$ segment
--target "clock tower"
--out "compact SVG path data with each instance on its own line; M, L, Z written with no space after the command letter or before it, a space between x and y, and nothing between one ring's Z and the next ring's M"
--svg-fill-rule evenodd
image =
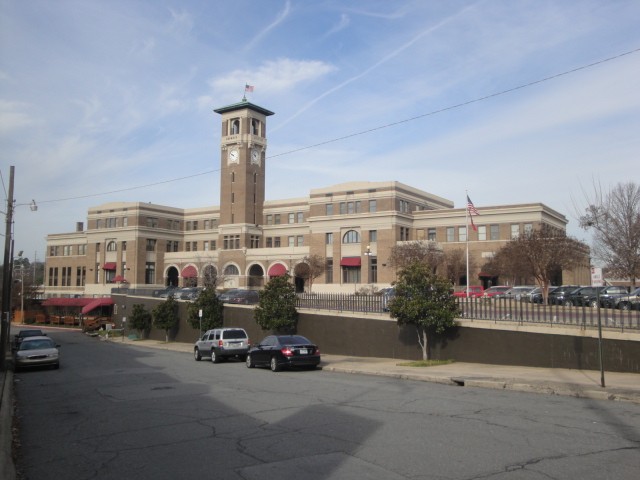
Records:
M213 110L222 116L221 150L220 209L219 229L221 240L220 246L227 250L254 247L256 241L262 246L260 226L263 220L263 207L265 196L265 163L267 142L266 133L266 118L275 113L251 103L244 98L241 102Z

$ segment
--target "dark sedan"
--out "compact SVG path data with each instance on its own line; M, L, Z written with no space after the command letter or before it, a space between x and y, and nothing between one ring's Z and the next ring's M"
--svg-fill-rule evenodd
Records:
M298 335L271 335L263 339L259 344L252 347L249 351L246 360L246 367L251 368L258 366L267 366L274 372L280 371L282 368L299 367L314 369L321 363L320 351L318 347L305 337Z

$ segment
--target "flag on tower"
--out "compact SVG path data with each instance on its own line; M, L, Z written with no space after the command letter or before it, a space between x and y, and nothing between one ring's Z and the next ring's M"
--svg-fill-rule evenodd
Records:
M473 215L480 215L476 208L471 200L467 194L467 212L468 212L471 223L471 225L474 231L477 231L477 228L473 221Z
M254 86L247 84L245 84L245 93L250 93L254 91Z

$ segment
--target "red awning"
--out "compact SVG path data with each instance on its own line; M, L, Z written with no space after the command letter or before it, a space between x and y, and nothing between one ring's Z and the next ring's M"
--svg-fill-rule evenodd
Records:
M42 306L49 307L65 306L72 307L83 307L87 304L94 300L94 298L72 298L62 297L60 298L50 298L46 299L42 302Z
M197 272L195 267L191 265L189 265L182 270L181 276L184 278L193 278L197 277Z
M116 275L112 280L112 282L117 283L128 283L128 281L121 275Z
M116 270L117 265L116 262L105 262L105 263L102 268L104 269L102 270Z
M114 304L113 300L109 297L102 297L104 298L88 299L92 301L85 305L82 309L81 313L86 314L90 312L96 308L103 306L113 305Z
M286 274L287 273L287 269L284 265L280 264L275 264L270 267L270 268L268 272L268 275L273 277L274 276L282 276Z
M343 257L341 260L340 264L341 266L352 267L356 267L361 266L361 257Z

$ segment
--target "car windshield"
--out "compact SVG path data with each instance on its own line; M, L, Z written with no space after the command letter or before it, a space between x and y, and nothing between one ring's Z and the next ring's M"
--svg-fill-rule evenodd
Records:
M20 350L29 350L46 349L55 347L54 343L48 339L43 339L39 340L35 340L23 341L20 347Z

